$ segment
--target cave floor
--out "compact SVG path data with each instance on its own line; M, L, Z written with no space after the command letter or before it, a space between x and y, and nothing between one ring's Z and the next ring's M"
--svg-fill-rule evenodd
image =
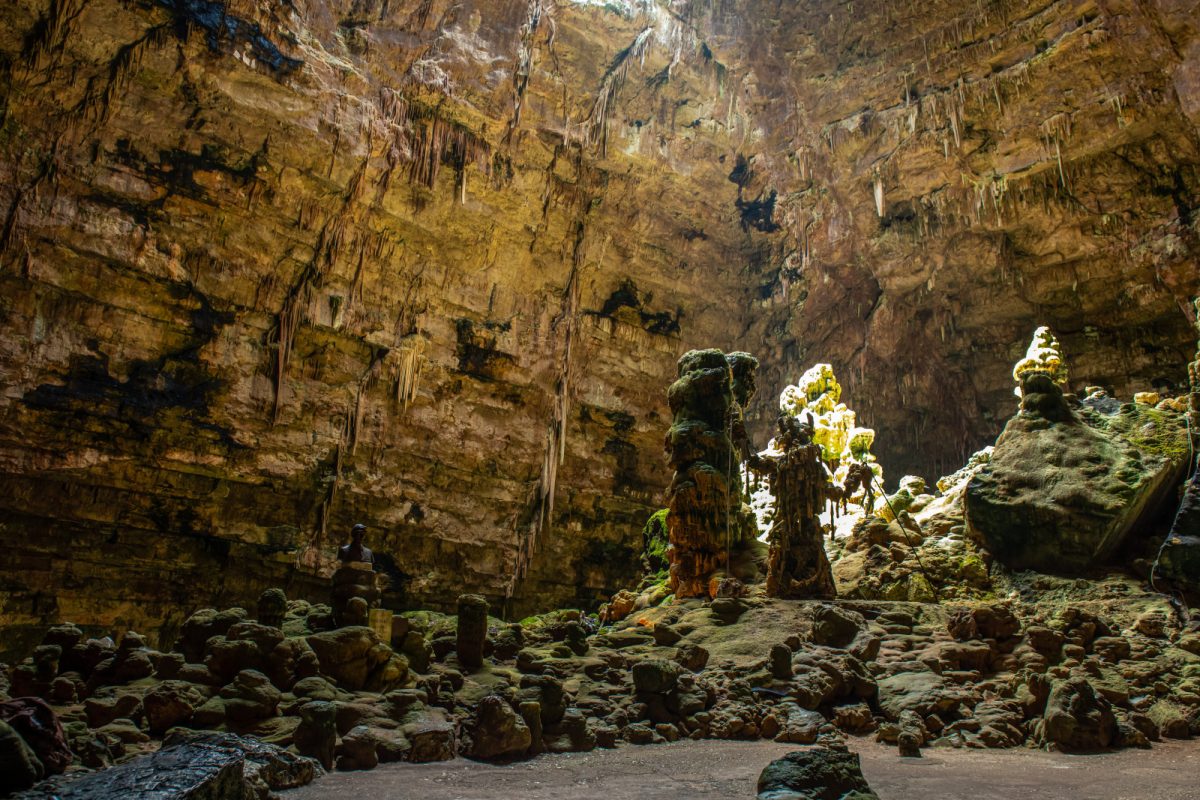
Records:
M460 759L443 763L382 765L371 772L340 772L328 776L303 789L282 793L286 800L345 797L355 800L398 800L409 797L424 800L496 800L503 797L530 800L677 800L681 798L753 798L758 774L769 761L799 747L771 742L689 741L672 744L543 757L507 766L494 766ZM1031 800L1072 797L1105 800L1190 800L1198 796L1194 778L1200 768L1200 742L1163 742L1148 750L1126 750L1096 755L1069 755L1024 749L998 750L925 749L922 759L899 759L894 748L862 738L849 741L849 746L861 755L864 774L882 800L919 797L923 800Z

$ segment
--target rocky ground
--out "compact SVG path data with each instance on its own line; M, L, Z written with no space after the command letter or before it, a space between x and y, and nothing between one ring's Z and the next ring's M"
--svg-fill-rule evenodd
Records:
M1123 393L1181 384L1194 335L1180 307L1198 291L1200 46L1193 1L1053 0L762 3L425 0L16 0L0 4L0 397L0 506L12 555L0 563L0 623L23 650L52 622L70 618L93 635L129 627L165 647L195 607L242 604L274 584L306 597L338 537L359 520L372 524L373 548L388 554L391 605L436 607L464 591L513 597L517 614L596 601L630 581L637 532L670 478L659 470L668 385L678 356L692 347L747 348L763 362L750 430L761 443L774 423L774 399L802 364L831 362L866 425L888 432L875 451L893 470L936 476L994 436L1011 403L1009 368L1034 327L1051 323L1089 380ZM536 538L538 555L515 587L515 563Z
M838 747L849 736L869 735L911 756L926 748L1004 748L1031 744L1071 752L1147 746L1164 738L1188 738L1200 730L1200 635L1162 598L1121 575L1091 581L1016 574L1003 598L941 605L886 601L788 602L756 597L674 602L640 610L597 632L576 612L561 612L510 624L491 620L486 641L461 640L450 616L420 611L399 619L391 643L366 627L333 628L327 608L293 600L279 625L264 624L242 609L197 612L186 624L175 652L149 650L135 633L118 642L85 640L69 624L53 628L31 659L9 670L8 695L43 698L62 725L62 735L39 741L16 717L9 728L25 738L47 772L102 768L159 749L163 739L201 730L242 733L313 759L327 769L360 770L388 761L431 762L463 756L482 761L517 761L543 752L560 753L692 739L759 740ZM465 667L459 654L483 647L481 666Z

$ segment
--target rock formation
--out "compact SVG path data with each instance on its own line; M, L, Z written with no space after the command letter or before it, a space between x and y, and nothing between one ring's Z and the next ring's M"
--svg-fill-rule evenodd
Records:
M818 748L790 753L770 763L760 775L757 786L759 800L877 800L878 796L870 787L862 773L858 755L847 751Z
M1182 489L1182 494L1172 524L1153 568L1152 578L1160 576L1175 585L1189 589L1200 585L1200 297L1193 302L1196 310L1197 342L1196 358L1188 365L1190 384L1187 418L1188 430L1190 435L1188 472L1189 476Z
M458 598L457 613L456 653L462 666L469 669L477 668L482 665L488 630L488 604L484 598L477 595L463 595Z
M1080 372L1124 395L1183 380L1181 356L1194 337L1178 305L1195 293L1197 40L1194 16L1181 4L1077 6L1013 2L998 14L963 0L905 8L875 0L856 4L853 15L822 1L770 9L734 4L479 3L303 1L293 14L263 0L215 3L223 27L192 3L27 0L0 9L0 246L4 285L1 507L18 550L8 562L4 624L26 626L28 646L60 612L97 631L132 627L168 642L198 596L206 606L246 604L271 584L297 596L323 584L332 532L358 517L379 524L392 597L432 606L467 590L512 599L516 610L605 597L634 577L637 527L656 507L660 387L687 348L761 341L763 396L748 417L757 436L769 432L772 396L794 363L828 361L858 398L862 421L891 433L879 456L903 474L947 472L994 435L1007 409L1016 334L1052 317ZM81 548L95 557L67 573L65 563ZM586 523L590 537L554 535Z
M668 493L668 512L666 520L669 538L670 588L680 597L716 596L720 570L731 577L734 560L740 557L753 533L743 506L740 462L752 452L744 429L743 410L755 392L753 375L758 362L746 353L727 354L711 349L686 353L678 362L678 379L669 387L668 402L674 418L665 440L669 467L675 472Z
M874 509L875 499L883 484L883 469L871 451L876 431L857 425L857 414L841 401L842 388L829 364L819 363L808 369L795 384L788 384L779 395L779 412L788 416L811 419L813 428L813 441L820 447L821 459L832 477L834 491L830 496L835 514L839 507L844 512L850 503L862 507L868 514ZM752 496L752 504L760 530L769 531L777 503L769 486L757 485ZM777 441L773 438L761 455L768 457L781 455Z
M1111 414L1085 406L1073 410L1050 372L1034 370L1020 374L1021 408L998 439L989 461L971 478L964 499L965 520L971 533L981 539L997 559L1014 568L1082 572L1111 558L1137 524L1156 512L1179 477L1187 452L1186 433L1177 415L1136 404L1124 404Z
M799 598L831 598L836 593L828 559L825 552L823 531L818 516L833 496L819 446L813 442L812 417L802 420L787 414L780 414L776 447L779 453L755 454L749 463L751 469L767 478L775 504L772 524L768 534L770 549L767 568L766 593L774 597Z

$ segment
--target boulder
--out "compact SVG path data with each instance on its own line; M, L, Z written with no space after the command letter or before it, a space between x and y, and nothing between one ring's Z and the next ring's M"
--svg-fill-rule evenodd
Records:
M526 675L521 678L520 684L521 688L518 697L519 703L535 702L540 705L542 723L546 726L554 725L561 721L566 711L566 702L563 690L562 681L550 675Z
M297 698L316 701L332 701L338 698L338 690L327 680L318 676L303 678L296 682L290 690Z
M1110 558L1135 526L1157 510L1181 471L1188 447L1181 417L1141 406L1124 405L1117 414L1107 415L1086 408L1079 413L1068 406L1059 387L1046 372L1030 371L1021 376L1021 411L1009 421L995 446L991 459L969 481L963 503L967 529L985 544L995 558L1010 567L1053 572L1082 572Z
M772 676L778 680L788 680L793 676L792 662L792 651L786 644L775 644L770 648L768 659L769 670Z
M1107 748L1116 742L1118 731L1116 718L1109 701L1097 693L1087 680L1080 678L1073 678L1052 683L1043 718L1037 725L1037 737L1045 744L1054 744L1065 750L1084 751Z
M376 741L370 727L366 725L360 725L354 727L345 734L337 748L337 766L339 770L361 770L372 769L380 763L376 750Z
M221 689L220 693L225 702L226 720L233 725L241 727L249 727L264 719L275 716L282 695L264 674L255 670L241 670L231 683Z
M646 659L635 663L632 667L632 677L635 690L639 692L664 694L673 690L681 672L680 664L663 659Z
M72 763L73 756L67 744L65 734L56 714L44 701L29 696L0 703L0 721L4 722L24 741L37 757L47 775L61 774Z
M64 652L69 651L83 640L83 631L72 623L68 622L53 626L47 630L42 639L42 645L58 645Z
M286 596L282 589L276 588L269 588L261 593L257 601L256 608L257 621L262 625L279 628L282 624L288 609L288 604Z
M825 748L813 748L790 753L770 763L761 773L757 785L757 800L878 800L862 773L858 754Z
M1181 705L1166 699L1156 701L1147 711L1147 717L1162 737L1177 739L1185 739L1190 737L1190 724L1188 715Z
M352 626L306 636L306 641L318 660L321 673L337 682L340 687L353 691L364 690L382 692L403 683L407 676L407 663L402 656L395 655L389 645L385 644L371 628L363 626Z
M843 648L850 644L866 625L865 619L856 612L833 605L822 603L814 608L810 638L813 643L832 647Z
M408 760L415 763L423 763L450 760L457 756L457 744L454 725L441 714L439 709L428 709L422 718L402 726L401 730L412 746L408 754Z
M778 712L779 717L780 729L774 739L779 742L798 744L812 744L816 742L822 726L826 724L826 720L819 712L802 708L793 703L780 704Z
M487 636L487 617L489 608L487 600L479 595L465 594L458 597L457 612L456 649L460 665L470 669L476 669L482 665L484 648Z
M282 690L287 690L292 687L296 681L316 676L320 673L319 660L304 638L292 637L279 642L266 657L264 670L275 686Z
M171 728L185 724L190 721L196 709L206 702L208 696L194 685L186 682L172 680L161 683L145 695L142 700L143 709L149 731L157 735L161 735Z
M0 796L28 788L45 776L44 766L33 751L20 735L6 723L0 720Z
M180 637L177 647L185 657L187 663L202 663L206 641L215 636L224 636L233 625L246 619L248 615L244 609L234 608L221 611L214 609L202 609L191 615L183 624L180 630Z
M1155 571L1156 578L1166 580L1188 591L1200 591L1200 462L1193 466L1194 471L1192 479L1188 483L1160 555Z
M169 737L161 750L98 772L75 773L76 777L57 786L52 795L60 800L121 800L132 797L142 800L211 800L221 798L268 797L271 793L305 785L321 773L320 767L309 759L292 755L272 745L230 734L193 734Z
M687 670L694 672L698 672L704 669L709 659L709 651L700 645L691 643L685 643L677 647L673 660Z
M520 757L528 751L531 743L531 733L529 727L518 713L500 697L492 695L483 698L478 707L471 733L471 748L466 754L473 759L488 760Z
M895 721L906 711L912 711L923 717L933 714L954 710L961 704L962 698L961 690L951 686L939 675L932 672L902 672L879 679L878 684L878 706L887 719Z
M328 771L333 767L337 734L335 724L336 707L333 703L319 700L315 700L302 705L299 712L301 720L293 735L293 743L298 753L316 760Z

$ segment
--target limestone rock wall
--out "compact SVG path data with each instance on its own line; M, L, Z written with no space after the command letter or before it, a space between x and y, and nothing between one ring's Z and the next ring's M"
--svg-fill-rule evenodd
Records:
M771 140L742 150L755 193L776 191L780 233L761 287L762 326L777 350L763 353L762 385L772 385L771 367L831 361L863 423L880 430L877 451L891 473L945 474L996 433L1012 407L1008 373L1035 327L1048 324L1060 338L1079 382L1105 385L1124 396L1159 384L1183 391L1189 342L1187 298L1200 286L1197 213L1200 104L1200 4L1189 2L1015 0L1011 2L799 3L744 16L738 40L780 42L764 49L741 82L748 97L761 98L755 116Z
M361 2L147 2L32 0L1 9L3 194L0 474L6 556L0 576L0 625L35 625L50 618L168 633L191 607L251 600L265 584L312 595L340 536L361 519L391 581L390 601L446 608L464 590L512 600L511 611L596 600L633 578L644 520L662 504L665 396L679 353L701 343L729 346L740 336L745 242L724 161L743 131L688 129L682 116L708 116L720 93L718 70L699 55L673 67L672 84L652 89L645 78L672 65L674 24L591 8L535 3ZM654 129L681 131L669 141L649 128L640 141L604 142L619 97ZM680 95L703 98L704 106L681 110Z
M678 355L696 346L748 350L763 359L757 416L765 436L774 395L813 360L832 362L892 474L945 471L997 429L1011 407L1009 368L1035 324L1054 326L1081 378L1125 392L1161 380L1181 382L1191 335L1179 299L1195 292L1200 51L1194 2L764 3L385 0L15 0L0 7L0 500L6 558L0 568L0 623L10 631L56 619L169 634L191 607L249 601L265 584L318 593L333 545L353 521L363 520L391 578L390 601L447 608L462 590L512 598L512 612L596 598L629 579L643 521L662 502L665 395Z

